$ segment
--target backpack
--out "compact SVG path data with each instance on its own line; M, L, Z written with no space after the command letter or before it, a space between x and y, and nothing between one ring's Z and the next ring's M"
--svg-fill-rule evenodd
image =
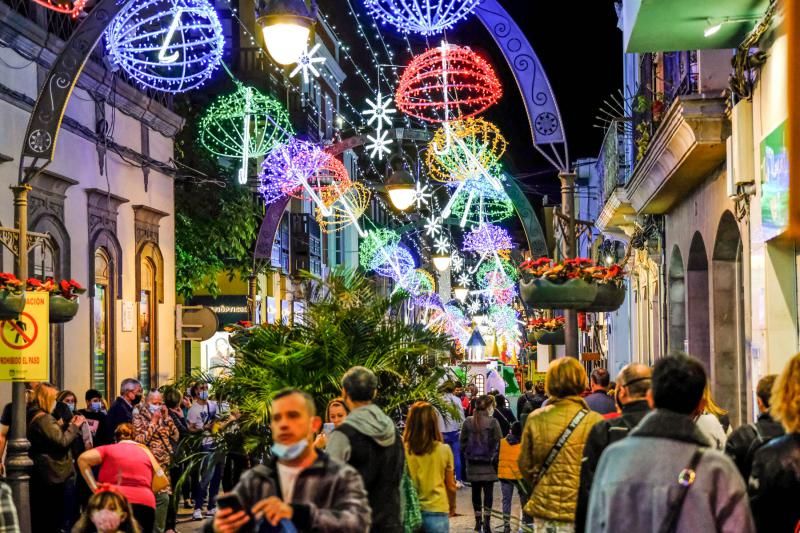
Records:
M752 465L755 453L764 445L773 439L782 435L782 433L774 434L763 434L760 429L757 423L751 423L750 425L754 430L756 434L756 438L753 440L748 448L745 458L745 464Z
M491 418L489 426L482 428L476 423L475 418L470 419L471 426L464 454L467 459L473 462L491 463L494 459L495 453L495 449L491 446L489 434L491 430Z

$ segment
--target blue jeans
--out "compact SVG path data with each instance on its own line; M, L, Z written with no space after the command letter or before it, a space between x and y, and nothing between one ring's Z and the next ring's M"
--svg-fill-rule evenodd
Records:
M522 493L520 492L518 487L514 481L500 479L502 498L502 508L504 524L506 526L510 525L511 511L513 494L516 489L520 502L521 508L524 508L526 502Z
M207 508L210 510L215 508L216 504L216 498L219 491L223 472L224 462L218 462L212 466L206 467L210 469L204 473L202 472L198 474L199 479L196 482L193 488L194 509L202 509L207 493L209 498ZM205 451L210 451L207 447Z
M421 511L423 523L422 530L425 533L449 533L449 517L448 513Z
M445 444L449 445L453 454L454 460L455 477L457 481L462 481L461 457L459 437L459 431L442 433L443 439Z

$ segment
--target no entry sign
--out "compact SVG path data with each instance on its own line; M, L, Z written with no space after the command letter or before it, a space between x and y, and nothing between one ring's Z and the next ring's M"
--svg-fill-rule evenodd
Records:
M0 321L0 381L49 381L49 294L44 292L27 292L26 297L26 303L24 311L17 319Z

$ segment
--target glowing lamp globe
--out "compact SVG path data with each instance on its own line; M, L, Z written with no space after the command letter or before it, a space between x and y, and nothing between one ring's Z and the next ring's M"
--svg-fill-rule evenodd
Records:
M446 271L450 266L451 260L451 256L448 254L437 254L432 257L432 261L435 267L439 271Z
M215 10L208 0L141 0L130 4L114 18L106 32L106 43L110 60L121 68L140 86L166 92L181 93L194 89L202 85L210 78L221 62L224 44L223 31Z
M453 291L456 299L462 302L466 301L466 299L469 294L469 289L459 286L455 287Z
M401 211L405 211L414 203L416 196L416 184L412 175L404 169L400 169L393 172L389 179L386 181L385 186L391 202L394 207Z
M257 20L262 29L263 38L270 56L278 63L282 65L289 65L297 62L306 47L316 16L316 10L313 4L309 8L304 0L267 0Z
M444 43L439 47L430 49L422 54L414 57L401 77L395 97L397 107L406 114L431 123L439 123L464 119L479 114L498 102L502 95L502 86L492 66L469 48Z
M427 36L441 33L447 29L452 29L454 25L468 16L474 11L480 0L365 0L365 4L373 16L384 23L392 24L401 33L417 33Z

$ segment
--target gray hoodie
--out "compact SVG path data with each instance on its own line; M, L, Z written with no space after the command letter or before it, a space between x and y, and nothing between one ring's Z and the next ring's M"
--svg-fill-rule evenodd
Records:
M378 406L372 404L354 409L347 417L344 423L352 427L362 434L371 438L382 447L392 446L395 442L397 433L394 423ZM325 453L343 462L349 462L351 450L349 438L341 431L334 431L329 435Z

